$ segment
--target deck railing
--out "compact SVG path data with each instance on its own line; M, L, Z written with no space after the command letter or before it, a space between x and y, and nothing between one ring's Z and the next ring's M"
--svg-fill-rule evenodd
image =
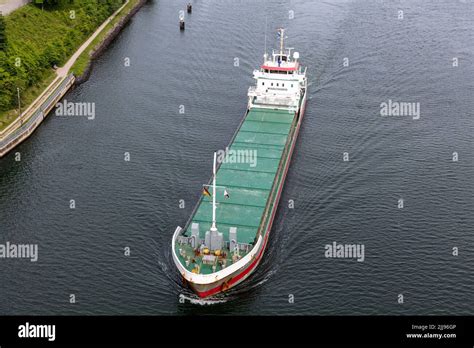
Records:
M282 180L282 172L281 172L286 164L288 152L294 140L294 135L296 128L296 124L299 120L295 111L295 116L292 123L291 130L290 135L289 133L288 139L281 157L277 172L278 173L278 177L273 183L270 191L270 195L268 199L267 204L264 211L255 240L257 240L258 236L262 235L263 230L267 224L268 216L270 209L274 204L275 193L277 188L277 184Z

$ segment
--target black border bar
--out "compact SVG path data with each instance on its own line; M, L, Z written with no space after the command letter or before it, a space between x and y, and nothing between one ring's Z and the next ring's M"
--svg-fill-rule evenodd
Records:
M335 317L309 316L132 316L4 316L0 318L0 348L6 348L16 346L49 346L87 344L112 345L174 344L191 345L225 345L233 343L261 344L320 344L331 345L382 344L420 346L433 346L438 345L468 347L474 347L474 317L460 316L342 316ZM20 326L27 323L37 325L55 325L55 342L49 342L47 338L22 338L18 336ZM421 334L427 337L408 338L406 334ZM435 338L434 334L449 334L450 337Z

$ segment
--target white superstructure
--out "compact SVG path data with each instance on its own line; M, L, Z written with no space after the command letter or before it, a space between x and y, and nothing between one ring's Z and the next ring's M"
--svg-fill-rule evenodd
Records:
M298 110L300 99L307 86L306 71L306 67L303 71L298 62L299 56L298 52L291 53L292 48L284 48L284 29L280 28L278 31L280 38L280 51L273 50L270 58L266 52L264 55L264 62L260 69L253 72L253 76L256 80L256 85L249 88L248 94L249 98L249 102L248 107L271 108L294 110Z

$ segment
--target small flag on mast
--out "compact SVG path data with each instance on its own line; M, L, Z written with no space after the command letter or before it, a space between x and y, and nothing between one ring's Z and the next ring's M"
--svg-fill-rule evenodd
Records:
M225 188L224 193L225 198L230 198L230 196L226 189Z
M203 192L202 190L203 195L210 197L211 197L211 194L206 187L203 187Z

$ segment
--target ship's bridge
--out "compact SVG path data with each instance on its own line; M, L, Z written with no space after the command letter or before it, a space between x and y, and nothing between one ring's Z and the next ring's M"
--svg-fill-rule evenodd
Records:
M284 43L284 28L279 28L278 32L280 40L280 50L273 50L270 56L266 53L264 55L264 61L259 70L254 70L253 74L256 81L256 85L249 88L248 94L249 98L248 107L267 108L276 109L293 110L297 111L299 107L301 96L306 88L306 70L301 67L298 62L299 56L298 52L292 53L293 48L285 48Z
M249 108L253 107L266 108L291 109L297 110L302 92L306 85L306 70L300 66L298 60L299 56L298 52L294 52L293 57L291 57L291 49L287 49L287 53L277 53L273 52L271 60L265 53L263 64L259 70L254 70L253 76L256 80L256 85L249 88L248 94L249 98Z
M287 53L277 53L276 54L274 50L272 54L272 59L268 59L266 53L264 57L264 62L261 67L261 71L265 73L284 74L292 74L298 70L299 64L297 60L291 61L291 48L287 48ZM298 57L297 51L296 53L296 57Z

